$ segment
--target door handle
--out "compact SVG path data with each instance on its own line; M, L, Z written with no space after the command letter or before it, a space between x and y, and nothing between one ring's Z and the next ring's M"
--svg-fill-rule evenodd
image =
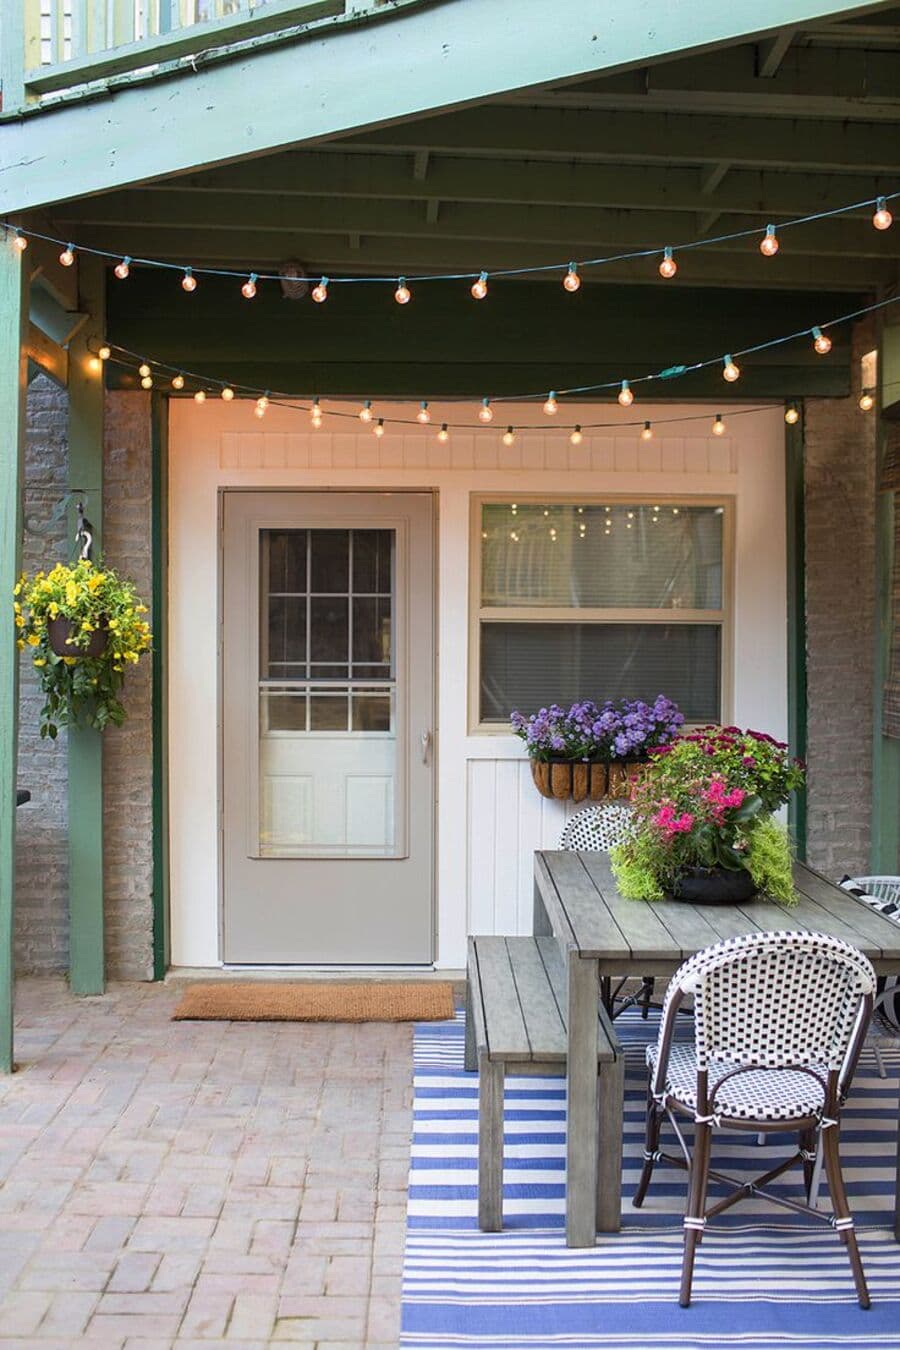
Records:
M421 741L422 763L428 763L429 752L432 742L432 734L430 730L426 729L421 734Z

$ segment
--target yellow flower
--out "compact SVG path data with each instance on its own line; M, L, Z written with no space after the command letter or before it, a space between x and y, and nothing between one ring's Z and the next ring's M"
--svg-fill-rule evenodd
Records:
M59 611L59 605L55 602L51 602L48 607L48 611L50 618L57 618Z
M28 635L27 640L28 645L33 646L38 646L40 642L40 638L35 634L33 633Z
M38 668L44 667L46 664L46 658L34 658L33 665Z
M147 606L142 604L138 604L135 608L137 613L145 613L149 612Z
M21 580L14 586L13 592L14 596L18 596L22 592L23 584Z
M88 580L88 588L91 592L95 592L104 581L105 577L102 573L98 573L91 576Z
M63 662L69 666L75 665L77 661L76 657L67 656L62 658Z
M94 632L94 626L91 621L86 619L82 623L81 627L82 631L87 632Z
M78 596L78 589L76 583L70 580L66 585L66 600L68 604L73 605L76 603Z
M16 613L15 618L15 624L17 628L22 628L25 624L25 620L21 614L22 613Z
M24 649L25 643L23 639L19 638L16 643L19 650Z

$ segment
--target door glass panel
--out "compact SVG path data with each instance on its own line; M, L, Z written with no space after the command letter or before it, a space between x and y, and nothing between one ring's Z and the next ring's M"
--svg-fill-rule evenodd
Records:
M393 621L396 587L396 547L394 530L314 529L260 531L259 782L259 853L265 857L396 856L399 778L397 747L397 697Z

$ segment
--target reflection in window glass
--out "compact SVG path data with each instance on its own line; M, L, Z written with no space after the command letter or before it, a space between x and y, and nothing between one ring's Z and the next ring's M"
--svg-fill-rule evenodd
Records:
M482 606L487 607L531 606L584 608L721 609L722 602L723 516L722 507L662 504L654 505L548 503L484 503L482 510Z

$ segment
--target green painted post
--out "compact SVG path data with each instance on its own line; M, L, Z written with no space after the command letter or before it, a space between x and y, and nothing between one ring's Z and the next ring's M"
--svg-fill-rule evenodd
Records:
M9 605L21 565L22 499L24 484L24 439L27 360L25 350L28 310L26 268L8 233L0 231L0 604ZM11 1073L14 1066L13 1025L14 997L14 917L18 675L19 657L13 625L7 618L0 627L0 1072Z
M166 645L167 549L168 459L167 430L168 399L157 392L152 399L152 569L152 611L153 633L152 670L153 800L153 963L155 980L163 979L168 969L170 952L169 931L169 885L167 761L168 730L167 715Z
M785 449L786 476L787 566L788 737L792 754L805 760L807 753L807 658L806 635L804 463L804 439L802 405L794 403L800 410L800 420L793 425L786 424ZM797 856L805 862L807 845L807 798L805 789L793 796L789 806L789 827L796 844Z
M85 995L105 992L104 925L102 734L89 727L73 726L68 730L68 820L69 842L70 985L74 993ZM90 369L91 347L95 352L104 331L104 270L99 258L79 256L79 307L92 317L69 344L69 488L84 494L85 513L93 528L93 557L98 558L102 550L104 378ZM74 539L74 518L70 530Z
M900 374L900 326L886 323L881 332L878 362L881 390L877 413L880 423L877 451L875 518L876 574L875 652L873 702L873 804L870 861L873 873L895 875L900 871L900 740L885 736L883 730L883 704L885 683L890 670L893 615L893 589L896 494L880 489L886 439L882 417L888 405L892 416L896 415Z
M25 102L24 83L26 18L24 0L0 0L0 88L3 111L10 112L22 106Z

